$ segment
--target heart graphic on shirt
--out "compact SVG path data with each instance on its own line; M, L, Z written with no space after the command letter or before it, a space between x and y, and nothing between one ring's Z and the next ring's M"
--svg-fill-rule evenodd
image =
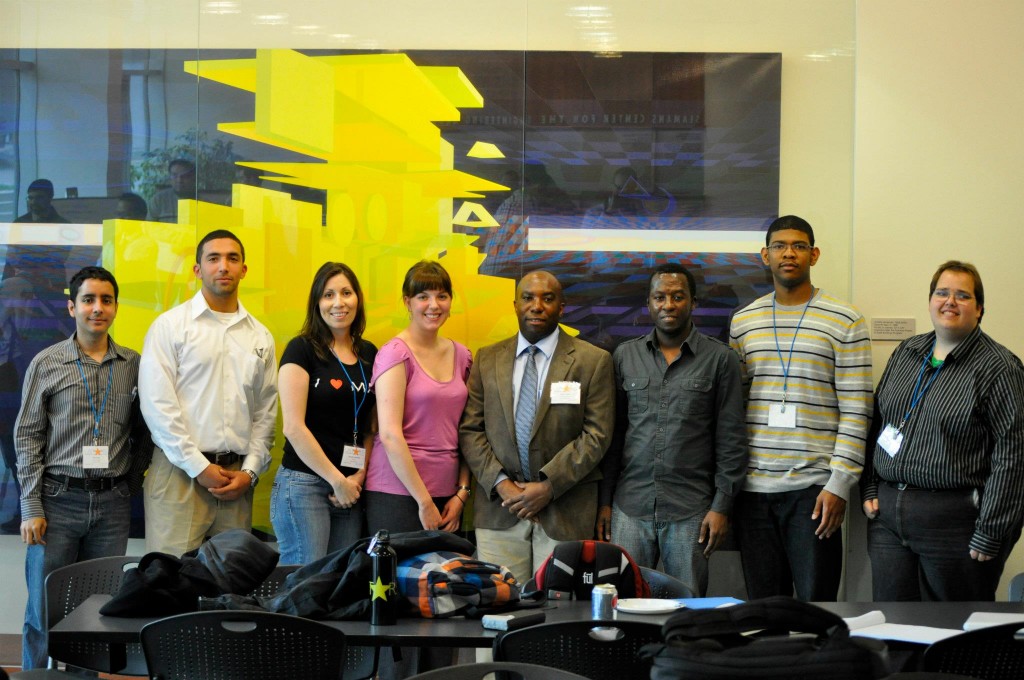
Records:
M330 382L331 386L335 389L340 389L343 385L343 381L339 379L331 379Z

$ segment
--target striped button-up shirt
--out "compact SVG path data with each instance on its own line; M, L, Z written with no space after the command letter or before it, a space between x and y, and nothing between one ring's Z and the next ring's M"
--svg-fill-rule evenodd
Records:
M43 350L32 360L25 374L22 404L15 426L15 445L19 480L22 486L21 497L22 516L26 519L44 516L40 494L43 473L77 477L119 477L127 475L133 489L141 488L142 475L148 466L152 445L139 409L137 394L137 381L140 357L135 351L119 346L111 338L103 362L97 362L82 352L74 336ZM109 381L111 388L100 422L98 443L109 447L109 467L102 469L83 469L83 447L93 445L95 419L93 407L99 412ZM82 378L83 372L88 383L88 391Z
M863 500L877 498L878 480L931 489L978 489L982 492L979 515L969 548L988 555L998 555L1005 535L1021 518L1024 507L1024 366L1019 358L988 336L978 327L948 354L938 376L914 408L901 431L904 437L896 456L891 456L877 444L877 435L887 424L897 428L907 413L923 362L930 356L935 339L935 332L915 336L902 342L889 361L877 389L876 410L870 442L874 453L861 491ZM937 369L929 364L921 377L922 386L927 384Z

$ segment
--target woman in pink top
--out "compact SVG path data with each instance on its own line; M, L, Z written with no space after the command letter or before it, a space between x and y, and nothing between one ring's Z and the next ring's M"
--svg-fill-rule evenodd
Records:
M403 285L403 300L409 311L410 322L407 328L381 347L375 358L372 382L376 396L379 430L375 438L368 467L364 495L369 535L383 528L393 533L423 529L459 530L463 507L470 493L468 468L458 453L458 426L468 395L466 384L472 360L470 351L461 344L439 336L439 330L450 315L453 294L451 279L439 262L420 261L407 272Z

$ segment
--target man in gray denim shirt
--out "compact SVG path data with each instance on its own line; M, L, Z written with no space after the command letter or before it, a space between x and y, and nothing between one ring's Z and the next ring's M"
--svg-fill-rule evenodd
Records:
M648 282L648 308L656 328L645 336L622 343L613 354L617 388L617 415L613 443L603 460L596 532L599 537L624 547L640 565L654 568L661 558L665 571L690 586L697 595L704 596L708 581L707 559L727 535L733 500L744 480L748 458L744 406L738 357L726 344L701 334L692 324L691 316L696 300L693 275L679 264L667 264L656 269Z

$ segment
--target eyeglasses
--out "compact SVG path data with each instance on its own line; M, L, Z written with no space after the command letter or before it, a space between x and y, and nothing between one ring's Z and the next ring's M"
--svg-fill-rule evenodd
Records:
M932 293L932 297L938 300L947 300L952 298L958 303L967 303L973 300L974 296L968 293L961 291L950 291L952 290L941 288L943 289L935 289Z
M806 254L810 252L812 248L810 244L802 242L792 243L773 242L767 247L773 254L781 254L791 247L795 254Z

